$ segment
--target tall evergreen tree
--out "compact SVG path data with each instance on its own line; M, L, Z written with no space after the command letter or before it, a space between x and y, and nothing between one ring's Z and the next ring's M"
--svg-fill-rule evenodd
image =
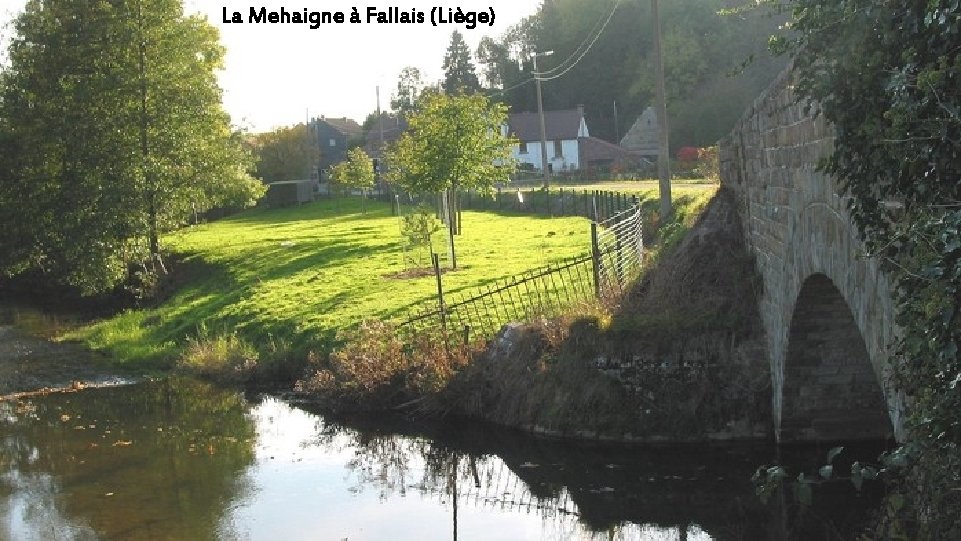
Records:
M459 93L470 94L480 90L480 84L476 72L475 66L471 58L471 53L470 49L459 32L455 30L452 34L451 41L444 58L443 66L445 77L442 86L446 94L455 94Z
M419 68L409 66L402 69L399 75L396 91L392 96L390 104L393 111L407 118L414 110L419 96L425 87Z
M150 277L162 269L160 237L212 206L250 203L264 190L247 172L251 163L238 134L231 132L214 71L222 66L223 51L215 29L199 16L184 16L180 0L66 0L56 1L30 0L15 22L8 67L0 84L0 142L7 155L0 165L0 271L8 275L35 269L52 281L74 285L89 293L110 289L127 279L134 262Z

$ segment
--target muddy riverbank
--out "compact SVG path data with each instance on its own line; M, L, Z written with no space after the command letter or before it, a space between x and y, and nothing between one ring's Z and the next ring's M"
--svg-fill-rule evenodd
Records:
M103 364L96 353L91 352L77 344L56 342L33 336L10 325L0 325L0 398L20 393L42 390L58 390L105 385L126 380L109 371Z

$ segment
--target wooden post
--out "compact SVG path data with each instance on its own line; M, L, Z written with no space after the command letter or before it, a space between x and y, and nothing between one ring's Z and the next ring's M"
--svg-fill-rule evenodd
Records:
M620 228L622 217L619 217L614 225L616 258L616 276L618 281L618 285L621 289L625 285L623 263L621 232L621 228Z
M595 296L599 299L601 295L600 274L600 253L598 243L598 233L597 228L598 226L596 221L591 223L591 234L592 256L595 291Z
M438 299L438 307L441 325L443 331L446 335L446 310L444 301L442 280L438 254L432 253L432 261L436 279Z
M643 218L637 196L636 195L632 197L633 208L636 210L636 217L637 223L635 228L636 230L636 247L639 263L643 265L643 257L644 253L643 246Z
M456 206L457 234L460 235L462 234L462 218L461 199L459 193L455 193L454 197L456 202Z

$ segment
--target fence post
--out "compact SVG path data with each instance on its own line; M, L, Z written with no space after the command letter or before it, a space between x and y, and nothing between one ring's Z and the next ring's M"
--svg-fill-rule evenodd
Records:
M456 230L458 235L462 235L462 219L461 198L461 194L455 191L454 196L456 208L456 223L457 221Z
M441 325L443 331L446 336L446 310L444 301L442 281L439 260L439 255L435 253L432 253L432 262L436 279L438 298L438 306Z
M599 299L601 295L600 274L600 255L598 243L598 226L596 221L591 223L591 234L592 254L593 270L595 289L595 296Z
M619 288L623 288L625 284L623 264L622 242L621 237L622 234L621 227L623 217L619 215L614 224L615 238L616 262L616 274Z

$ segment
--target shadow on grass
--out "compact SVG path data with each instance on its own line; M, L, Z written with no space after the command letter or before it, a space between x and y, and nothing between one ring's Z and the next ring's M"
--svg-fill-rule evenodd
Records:
M300 243L293 247L278 247L265 250L254 248L244 250L230 261L209 262L196 255L185 257L174 270L171 287L176 293L151 309L127 311L90 329L90 341L98 347L107 349L118 364L147 369L171 368L188 338L198 336L203 328L212 335L238 334L264 353L305 357L307 350L329 348L334 339L335 329L304 331L300 321L291 317L279 318L268 315L275 306L258 304L256 297L262 284L283 280L314 269L319 271L305 280L309 285L297 283L290 287L309 291L327 286L322 280L323 269L344 261L369 257L381 248L357 242L340 241L332 245L319 242ZM306 295L298 302L302 305L309 305L321 313L331 312L348 302L349 290L331 297L313 299Z
M320 199L313 202L294 206L274 209L268 208L260 208L244 212L234 216L223 219L222 222L246 225L266 225L273 228L289 223L314 220L348 221L390 216L390 205L370 199L365 202L358 198L346 198L344 199Z

